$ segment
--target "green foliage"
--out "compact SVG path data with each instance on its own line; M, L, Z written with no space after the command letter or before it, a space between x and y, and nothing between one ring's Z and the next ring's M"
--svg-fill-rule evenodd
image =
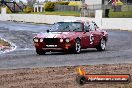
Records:
M45 11L54 11L55 3L56 2L47 2L45 5Z
M68 5L70 3L68 2L56 2L56 5Z
M28 6L26 6L24 10L25 13L29 13L33 12L33 8L32 8Z
M68 5L71 6L81 6L83 4L79 1L70 1Z
M8 7L6 7L7 13L12 13Z
M45 5L45 11L54 11L55 5L68 5L70 3L68 2L47 2Z

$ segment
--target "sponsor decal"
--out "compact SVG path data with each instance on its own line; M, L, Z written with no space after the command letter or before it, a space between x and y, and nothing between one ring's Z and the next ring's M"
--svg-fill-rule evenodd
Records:
M46 47L57 47L57 45L46 45Z
M90 44L93 44L94 42L94 38L93 34L90 34Z
M86 74L85 70L81 67L79 67L78 70L78 74L76 78L76 82L81 85L85 84L94 83L130 83L131 79L131 78L130 74Z
M61 34L57 34L49 33L47 36L47 38L55 38Z

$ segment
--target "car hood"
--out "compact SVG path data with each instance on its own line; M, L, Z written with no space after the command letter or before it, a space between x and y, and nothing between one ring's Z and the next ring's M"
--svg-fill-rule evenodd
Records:
M77 32L50 32L48 33L41 33L36 36L36 37L41 38L65 38L74 37L76 33Z

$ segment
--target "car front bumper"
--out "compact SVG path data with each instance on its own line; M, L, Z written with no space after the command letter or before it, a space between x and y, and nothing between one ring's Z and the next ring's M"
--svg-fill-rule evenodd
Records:
M35 45L36 50L37 49L41 49L48 52L49 51L66 51L72 48L73 44L69 43L62 43L56 44L48 45L44 43L34 43Z

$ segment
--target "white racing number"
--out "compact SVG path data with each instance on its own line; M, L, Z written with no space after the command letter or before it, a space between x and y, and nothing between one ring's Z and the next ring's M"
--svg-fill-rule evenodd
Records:
M90 44L93 44L94 42L94 38L93 34L90 34Z

